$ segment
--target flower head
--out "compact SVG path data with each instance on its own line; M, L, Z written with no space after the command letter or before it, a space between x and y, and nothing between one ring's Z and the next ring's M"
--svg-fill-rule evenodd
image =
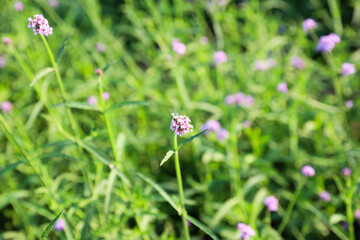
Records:
M172 45L173 51L175 51L179 56L180 54L180 56L185 54L186 50L186 46L181 42L180 41L179 39L175 39L172 41Z
M0 69L4 68L6 64L6 61L4 56L0 55Z
M268 208L268 210L273 212L278 210L278 205L279 203L277 198L272 195L267 197L266 197L264 201L264 203Z
M189 227L192 225L191 221L187 219L186 222Z
M251 124L249 120L244 120L246 121L242 121L244 122L242 123L244 128L248 128L252 125Z
M60 218L61 219L58 219L54 226L54 229L57 231L63 231L65 227L65 223L64 219Z
M49 26L48 20L45 18L44 18L42 14L37 14L35 15L33 20L30 16L30 18L28 18L29 24L28 23L28 28L32 28L34 35L41 34L47 36L52 34L53 28Z
M185 115L178 115L178 113L172 113L173 118L170 125L170 129L175 132L173 133L176 135L182 136L185 133L189 133L193 131L193 125L189 124L191 123L191 120Z
M105 44L101 42L97 42L95 45L96 50L101 53L105 51L106 49L106 45Z
M357 220L360 219L360 209L356 209L354 213L355 220L356 218Z
M280 82L277 86L277 91L284 93L287 93L288 91L287 84L284 82Z
M8 37L4 36L3 38L2 36L2 42L6 45L10 45L12 42L12 40Z
M93 106L97 104L97 98L95 96L91 95L92 96L89 96L87 100L88 104Z
M208 42L208 38L206 36L202 36L200 39L200 43L204 45L206 45Z
M318 25L316 21L310 18L308 18L304 20L302 24L303 29L306 34L309 30L317 28Z
M14 5L15 10L19 12L23 11L24 9L24 4L20 1L16 1Z
M310 165L306 165L302 167L301 171L303 175L309 177L313 177L315 175L315 171Z
M254 64L255 69L259 71L265 71L276 66L276 62L273 58L269 58L265 60L257 60Z
M206 131L206 133L210 133L212 131L216 132L221 129L221 125L220 125L219 121L211 119L209 120L202 125L201 130L202 130L208 129L208 131Z
M350 63L343 63L342 66L342 74L345 76L351 75L355 73L356 69L355 71L355 65Z
M348 108L352 108L354 104L352 100L347 100L345 103L345 107Z
M333 33L328 34L330 35L321 36L319 40L319 42L317 46L317 51L322 52L330 52L334 48L336 44L340 43L341 40L339 36Z
M352 174L352 170L350 168L346 167L342 169L341 172L344 176L350 176Z
M254 98L252 95L245 95L245 94L241 92L237 92L237 93L230 95L226 96L225 101L226 104L229 105L235 104L239 106L242 106L249 107L254 104L255 99Z
M331 194L330 196L329 192L325 191L323 191L319 193L319 197L320 199L326 201L324 202L329 202L331 199Z
M219 141L222 141L228 138L229 134L229 132L225 129L223 128L217 131L217 137Z
M301 70L303 70L304 69L306 65L304 59L303 61L300 57L294 56L291 58L291 62L292 66L293 66L298 69Z
M103 72L102 69L98 68L95 68L95 71L98 76L103 76Z
M1 108L4 113L8 113L12 108L14 106L10 103L12 102L7 101L5 101L1 103Z
M239 223L237 224L237 228L240 232L241 231L240 239L243 240L249 240L251 236L255 236L255 231L251 228L252 227L243 223Z
M57 8L59 4L58 1L59 0L48 0L48 5L53 8Z
M225 63L228 61L227 56L227 54L223 51L216 51L214 54L214 60L216 64L220 64Z
M104 100L108 100L110 97L110 93L108 92L103 92L102 97Z

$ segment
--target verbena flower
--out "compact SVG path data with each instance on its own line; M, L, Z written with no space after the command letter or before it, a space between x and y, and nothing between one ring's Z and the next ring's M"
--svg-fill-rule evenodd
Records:
M204 131L202 130L208 129L205 134L207 134L211 132L212 131L216 132L221 129L221 125L220 125L219 121L211 119L210 119L201 126L201 130Z
M12 108L14 106L10 103L12 102L7 101L5 101L1 103L1 108L4 113L8 113Z
M175 51L179 56L180 54L180 56L185 54L186 52L186 47L182 42L181 43L179 39L175 39L172 41L172 45L173 51Z
M57 8L59 4L58 1L59 0L48 0L48 5L53 8Z
M88 104L93 106L97 104L97 98L95 96L91 95L92 96L89 96L87 100Z
M226 63L228 61L226 53L223 51L216 51L214 54L214 60L217 65L219 64Z
M345 76L351 75L355 73L356 69L355 71L355 65L350 63L343 63L342 66L342 74Z
M103 72L102 69L98 68L95 68L95 71L98 76L103 76Z
M265 60L257 60L254 64L255 69L259 71L265 71L276 66L276 62L273 58L269 58Z
M95 48L98 52L103 53L106 49L106 45L105 44L101 42L97 42L95 45Z
M269 211L270 211L274 212L278 210L278 205L279 203L277 198L272 195L267 197L266 197L264 201L265 206L267 206Z
M318 25L316 21L310 18L308 18L304 20L302 24L303 29L306 34L309 30L317 28Z
M360 209L356 209L354 213L354 215L355 219L359 220L360 218Z
M2 36L2 41L5 45L9 45L12 44L12 40L8 37L4 36L3 38Z
M225 129L223 128L217 131L217 137L219 141L222 141L228 138L229 134L229 132Z
M350 168L346 167L342 169L341 172L344 176L350 176L352 174L352 170Z
M243 106L248 107L254 104L255 99L254 98L252 95L245 95L245 94L241 92L237 92L237 93L230 95L226 96L225 98L225 102L227 105L231 105L235 104L239 106Z
M243 124L242 122L244 128L249 128L251 125L250 121L246 120L244 122L243 120Z
M330 52L334 48L336 44L340 43L341 40L339 36L333 33L328 34L330 35L321 36L319 40L319 42L317 46L317 51L322 52Z
M206 36L202 36L200 39L200 43L204 45L206 45L208 42L208 38Z
M48 20L45 18L44 18L42 14L37 14L35 15L33 20L30 16L30 18L28 18L29 24L28 23L28 28L32 28L34 35L41 34L47 36L52 34L53 28L49 26Z
M294 56L291 58L291 62L292 66L293 66L298 69L301 70L303 70L304 69L306 65L304 59L303 61L300 57Z
M284 82L280 82L277 86L277 91L284 93L287 93L288 92L288 88L286 83Z
M65 227L65 223L64 219L60 219L62 218L58 219L54 226L54 230L59 231L63 231Z
M0 55L0 69L4 68L6 64L6 61L4 56Z
M310 165L306 165L302 167L301 171L303 175L309 177L313 177L315 175L315 171Z
M110 97L110 93L108 92L103 92L102 97L104 100L108 100Z
M176 135L182 136L185 133L189 133L193 131L193 125L189 124L191 123L191 120L185 115L178 115L178 113L172 113L173 118L170 125L170 129L175 132L173 133Z
M23 11L24 9L24 4L20 1L16 1L14 5L15 10L19 12Z
M241 230L241 234L239 238L242 240L249 240L251 236L255 236L255 231L251 228L252 227L243 223L239 223L237 224L237 228L240 232Z
M329 202L331 200L331 196L329 192L325 191L321 191L323 192L320 192L319 197L320 199L326 201L324 202Z
M352 100L347 100L345 103L345 107L348 108L352 108L354 104Z

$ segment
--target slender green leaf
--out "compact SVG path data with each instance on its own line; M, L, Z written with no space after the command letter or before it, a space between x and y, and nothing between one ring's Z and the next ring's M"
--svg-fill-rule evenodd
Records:
M64 210L60 212L49 224L46 228L41 237L41 240L47 239L46 238L47 236L52 229L55 224L62 214L63 214Z
M53 71L54 71L54 68L50 67L47 67L43 69L38 72L34 77L31 83L30 82L30 87L34 86L38 80L39 80L47 75Z
M110 209L110 205L112 192L116 178L117 173L115 172L117 171L112 170L110 173L109 178L108 176L107 186L105 198L105 204L104 208L105 216L105 221L107 221L108 214Z
M219 240L219 238L208 228L203 224L191 216L188 216L188 220L196 226L203 231L209 236L213 239L215 240Z
M173 150L169 150L166 154L164 158L162 160L160 164L161 167L175 152Z
M107 64L106 65L103 69L103 73L105 73L109 68L111 66L115 63L117 62L115 61L113 61Z
M66 45L66 43L70 37L70 35L66 37L64 41L57 54L56 61L56 62L60 62L59 61L65 49Z
M182 146L196 138L199 137L207 131L209 129L206 129L202 131L191 137L190 137L185 140L178 146L177 150L179 150Z
M85 218L83 227L81 233L81 240L90 239L86 236L88 236L89 230L90 221L95 211L94 207L92 203L90 203L87 208Z
M18 161L18 162L11 164L7 166L0 170L0 176L1 176L6 172L15 168L19 165L25 163L25 161Z
M125 106L135 105L136 106L141 106L150 105L150 103L145 101L126 101L118 103L117 103L113 105L113 106L106 110L104 111L107 112L108 112L116 110Z
M82 102L68 102L68 104L67 104L69 108L85 110L88 110L100 112L95 106L92 106L86 103ZM66 105L62 102L51 105L51 107L57 108L56 107L64 106Z

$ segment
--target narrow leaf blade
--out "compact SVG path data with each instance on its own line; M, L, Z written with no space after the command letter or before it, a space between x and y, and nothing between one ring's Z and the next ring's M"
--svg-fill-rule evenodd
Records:
M168 158L169 160L170 158L175 152L173 150L169 150L166 154L164 158L162 160L160 164L161 167L167 160L168 162Z
M59 61L65 49L66 45L66 43L70 37L71 36L67 36L59 50L57 54L56 61L56 62L60 62Z
M149 105L151 104L145 101L125 101L123 102L117 103L115 104L111 107L109 109L105 110L105 112L109 112L115 110L116 110L125 106L133 105L138 106L142 106Z
M196 138L199 137L207 131L209 129L206 129L202 131L193 136L188 138L181 143L178 147L177 149L180 149L182 146Z
M41 240L47 239L46 238L47 236L52 229L55 224L62 214L63 214L64 210L60 212L49 224L46 228L41 237Z
M25 163L24 161L18 161L18 162L11 164L0 170L0 176L1 176L8 171L15 168L19 165Z
M219 238L208 228L203 224L196 219L190 216L188 216L188 220L196 226L203 231L209 236L213 239L215 240L219 240Z
M46 67L48 68L45 68L39 71L34 77L31 83L30 82L30 87L34 86L38 80L39 80L47 75L53 71L54 71L54 68L50 67Z

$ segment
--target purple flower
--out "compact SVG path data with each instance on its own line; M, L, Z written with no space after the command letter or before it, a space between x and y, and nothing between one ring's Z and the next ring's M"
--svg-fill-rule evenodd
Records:
M110 97L110 93L108 92L103 92L102 97L104 100L108 100Z
M44 15L40 14L36 14L35 16L34 14L34 19L30 18L28 18L29 24L28 23L28 28L32 28L34 35L41 34L47 36L52 34L53 28L50 27L47 19L42 16Z
M303 175L309 177L313 177L315 175L315 171L310 165L306 165L302 167L301 171Z
M306 66L305 61L300 58L296 56L294 56L291 58L291 62L292 66L293 66L298 69L301 70L303 70L305 67Z
M249 240L251 236L255 236L255 231L251 228L252 227L243 223L239 223L237 224L237 228L240 232L241 231L240 239L243 240Z
M350 168L346 167L342 169L341 172L344 176L350 176L352 174L352 170Z
M59 4L58 1L59 0L48 0L48 5L53 8L57 8Z
M58 219L54 226L54 230L59 231L63 231L65 227L65 223L64 219Z
M251 125L250 121L246 120L243 122L243 127L245 128L249 128Z
M348 108L352 108L354 104L352 100L348 100L345 102L345 106Z
M235 95L229 95L225 97L225 102L227 105L231 105L236 103L236 99Z
M354 216L356 220L360 219L360 209L356 209L354 213Z
M340 43L340 41L341 41L339 36L333 33L328 34L330 35L321 36L319 40L319 42L317 46L317 51L322 52L329 52L334 48L336 44Z
M287 84L284 82L280 82L277 86L277 91L284 93L287 93L288 91Z
M342 74L345 76L351 75L355 73L355 65L350 63L343 63L342 66Z
M229 134L229 132L225 129L221 128L223 129L218 130L217 133L217 137L219 141L222 141L228 138Z
M170 129L175 132L173 133L176 135L182 136L185 133L189 133L193 131L193 125L189 124L191 123L191 120L185 115L178 115L178 113L172 113L173 118L170 125Z
M95 96L91 95L92 96L89 96L87 100L88 104L93 106L97 104L97 98Z
M254 100L255 101L253 96L249 95L247 95L246 97L245 95L244 104L244 105L249 107L250 106L254 104Z
M269 211L270 211L274 212L278 210L278 205L279 203L277 198L272 195L267 197L266 197L264 201L265 206L267 206Z
M95 71L98 76L103 76L103 72L102 69L98 68L95 68Z
M98 52L103 53L106 49L106 45L105 44L101 42L97 42L95 45L95 48Z
M303 29L306 34L309 30L317 28L318 25L316 21L310 18L308 18L304 20L302 24Z
M14 5L15 10L19 12L23 11L24 9L24 4L20 1L16 1Z
M173 52L174 50L177 54L181 56L185 54L186 50L186 47L182 42L181 43L179 39L174 39L172 42Z
M206 45L208 42L208 38L206 36L202 36L200 39L200 43L204 45Z
M191 220L190 222L187 218L186 222L189 227L192 225Z
M7 113L12 109L13 105L12 106L11 102L7 101L5 101L1 103L1 107L2 111L6 114Z
M216 51L214 54L214 60L217 65L219 64L226 63L228 61L226 53L223 51Z
M236 104L239 106L243 106L248 107L254 104L254 97L250 95L245 95L244 93L240 92L236 93L235 94L226 96L225 101L226 104L229 105Z
M331 198L331 194L330 196L329 192L325 191L321 191L323 192L320 192L319 197L320 199L325 201L326 202L330 202Z
M4 68L6 64L6 61L4 56L0 55L0 69Z
M2 42L6 45L10 45L12 42L12 40L8 37L4 36L3 38L2 36Z
M208 130L207 132L206 130L206 134L211 132L212 131L216 132L221 129L221 127L220 123L216 120L211 119L209 120L202 125L201 130L209 129Z
M259 71L265 71L276 66L276 62L273 58L269 58L266 60L257 60L254 64L255 69Z

